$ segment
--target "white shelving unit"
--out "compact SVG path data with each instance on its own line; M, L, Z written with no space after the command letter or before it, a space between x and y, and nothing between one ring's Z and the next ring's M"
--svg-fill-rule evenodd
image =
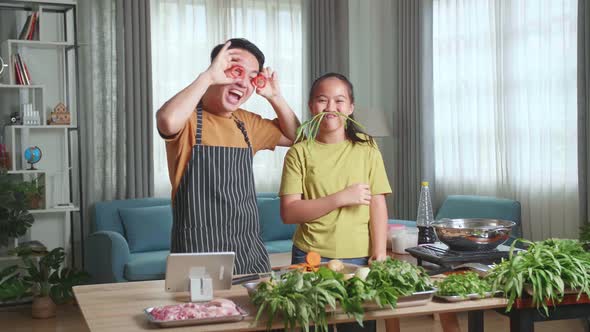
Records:
M73 242L72 227L82 227L79 205L81 197L79 190L79 171L77 167L79 161L78 140L77 58L76 15L76 1L42 0L0 0L0 55L9 66L0 79L0 123L3 123L3 141L10 156L10 166L8 173L24 177L27 181L43 174L45 181L45 199L43 208L29 210L36 220L26 235L16 240L20 241L39 240L50 249L57 247L63 247L68 255L69 262L73 263L74 242L81 244L81 240ZM20 105L26 103L33 104L33 108L40 113L41 125L7 125L9 115L20 110ZM21 40L17 38L31 12L39 12L39 40ZM71 125L48 125L51 112L58 103L64 103L70 113ZM19 53L27 67L32 85L18 85L12 55ZM42 152L42 159L34 165L35 170L31 170L24 157L24 152L27 148L38 146ZM59 204L73 204L67 207L59 207ZM0 257L0 262L11 258ZM73 225L74 220L81 224Z

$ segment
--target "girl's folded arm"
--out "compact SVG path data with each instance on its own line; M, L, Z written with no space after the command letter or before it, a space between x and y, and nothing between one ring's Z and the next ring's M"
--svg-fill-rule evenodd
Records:
M281 196L281 218L285 224L299 224L309 222L319 218L339 208L358 205L371 205L371 194L368 185L360 183L351 185L342 190L327 196L316 199L304 200L301 194L289 194Z
M308 200L303 200L300 194L281 195L281 217L284 224L302 224L319 218L342 206L338 192L321 198Z

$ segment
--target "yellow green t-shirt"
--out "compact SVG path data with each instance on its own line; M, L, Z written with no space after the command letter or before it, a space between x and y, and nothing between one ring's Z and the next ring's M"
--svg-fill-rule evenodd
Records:
M340 191L353 184L362 183L368 184L373 195L391 193L381 154L376 146L365 143L358 143L354 144L349 140L334 144L326 144L315 141L310 147L306 142L298 143L291 147L285 158L280 191L280 195L301 194L304 200L317 199ZM365 257L370 255L370 232L369 228L370 214L369 206L362 205L339 208L315 220L298 225L297 229L293 237L294 245L307 252L312 251L318 252L322 257L337 258L348 258Z

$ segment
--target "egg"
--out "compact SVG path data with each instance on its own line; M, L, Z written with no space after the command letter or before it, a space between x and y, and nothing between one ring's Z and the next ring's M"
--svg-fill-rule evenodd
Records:
M333 259L335 260L330 260L327 265L329 269L335 272L340 272L344 269L344 265L342 261L337 259Z

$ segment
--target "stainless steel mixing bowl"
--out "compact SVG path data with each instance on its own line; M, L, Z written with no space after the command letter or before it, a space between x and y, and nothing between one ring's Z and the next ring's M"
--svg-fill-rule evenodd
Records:
M462 251L483 251L495 249L499 245L505 242L509 237L512 227L516 225L516 222L496 219L484 219L477 218L473 219L442 219L432 224L439 240L453 250Z

